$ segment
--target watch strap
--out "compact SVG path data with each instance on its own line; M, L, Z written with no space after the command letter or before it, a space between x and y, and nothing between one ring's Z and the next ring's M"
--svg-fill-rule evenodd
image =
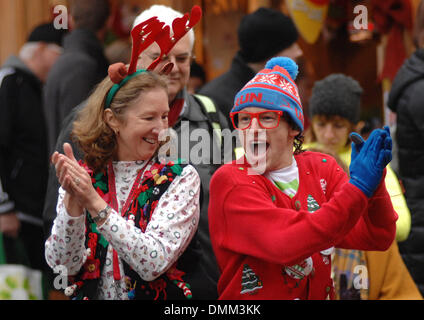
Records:
M93 221L96 223L106 218L107 218L108 214L110 213L111 207L107 204L105 208L99 211L95 217L92 217Z

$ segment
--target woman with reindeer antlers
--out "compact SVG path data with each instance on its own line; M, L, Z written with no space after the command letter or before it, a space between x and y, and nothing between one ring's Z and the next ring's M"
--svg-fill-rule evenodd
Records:
M133 50L131 62L128 71L122 63L109 67L109 76L101 82L87 101L87 105L79 114L71 134L84 154L84 161L76 161L70 144L64 144L64 154L54 152L52 159L60 184L57 214L51 235L46 242L46 259L51 268L65 266L71 281L64 293L77 299L178 299L191 298L193 294L185 280L192 260L196 258L190 247L190 242L196 233L199 217L200 178L195 169L190 165L161 161L159 153L162 144L159 139L160 133L168 128L169 111L167 85L163 78L151 71L177 40L185 35L200 19L201 11L199 7L193 7L190 18L186 15L173 26L173 39L169 35L169 29L155 18L143 22L133 29ZM146 69L136 70L137 57L152 41L161 42L162 54ZM170 69L165 66L163 73Z

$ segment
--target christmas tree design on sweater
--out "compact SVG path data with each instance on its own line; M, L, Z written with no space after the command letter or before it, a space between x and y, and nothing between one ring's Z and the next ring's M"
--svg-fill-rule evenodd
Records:
M309 212L312 213L319 209L320 209L320 207L316 200L311 196L313 195L308 195L307 202L307 207ZM323 260L325 264L328 264L330 262L330 258L329 257L334 250L334 247L330 247L330 248L320 251L320 252L323 256Z
M310 195L308 195L307 202L307 208L310 213L314 212L319 209L320 209L320 207L316 200Z
M247 264L245 264L243 268L242 277L242 284L241 282L242 287L241 294L249 293L252 294L257 290L262 288L262 282L259 278Z

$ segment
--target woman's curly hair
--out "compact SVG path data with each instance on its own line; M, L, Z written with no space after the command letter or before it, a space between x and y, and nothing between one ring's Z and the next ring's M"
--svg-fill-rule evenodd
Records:
M114 84L107 76L95 89L88 99L86 106L78 113L77 118L73 125L73 129L71 135L72 139L79 147L84 155L84 160L88 166L95 172L101 172L106 168L106 164L112 160L117 150L117 141L115 133L105 120L105 111L104 107L107 95ZM118 90L109 107L117 119L125 124L125 112L129 105L139 97L144 92L156 88L163 88L167 93L167 86L163 77L151 72L143 72L131 79Z

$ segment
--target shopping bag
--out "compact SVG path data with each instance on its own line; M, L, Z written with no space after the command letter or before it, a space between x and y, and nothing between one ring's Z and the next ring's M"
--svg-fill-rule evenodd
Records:
M2 232L0 234L0 300L39 300L43 299L43 277L41 271L32 269L23 264L7 264L7 257L4 249ZM16 251L25 256L26 254L23 245L19 239L16 239ZM23 260L28 260L24 257Z

